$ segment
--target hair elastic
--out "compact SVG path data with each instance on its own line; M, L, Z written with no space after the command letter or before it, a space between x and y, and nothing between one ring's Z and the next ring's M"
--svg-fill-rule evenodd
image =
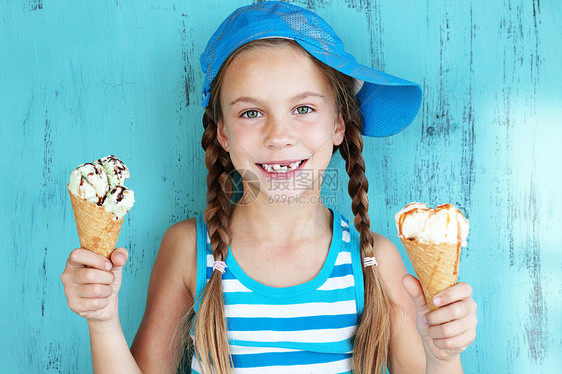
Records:
M224 274L226 270L224 269L227 267L225 262L223 261L215 261L213 265L213 270L218 270L223 274Z
M373 266L378 266L378 264L375 258L376 257L365 257L364 260L364 267Z

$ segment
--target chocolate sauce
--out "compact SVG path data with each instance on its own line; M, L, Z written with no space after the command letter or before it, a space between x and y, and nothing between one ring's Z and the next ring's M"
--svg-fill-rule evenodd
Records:
M119 194L116 197L116 201L117 203L123 200L124 196L124 194L125 188L122 186L116 186L111 192L112 195L114 195L118 189L120 190Z
M109 161L112 161L114 165L114 171L113 169L114 174L118 176L120 180L122 177L122 175L126 169L124 163L115 156L114 155L110 155L105 158Z
M82 165L92 165L94 169L95 174L99 174L99 173L98 169L96 165L92 163L86 163ZM93 175L91 172L89 175Z
M124 188L122 188L120 193L119 194L117 198L117 202L119 202L123 200L124 196Z

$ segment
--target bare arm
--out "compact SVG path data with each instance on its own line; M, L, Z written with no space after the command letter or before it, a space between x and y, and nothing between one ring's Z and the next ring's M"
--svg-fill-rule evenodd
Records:
M168 229L163 238L159 252L155 261L149 283L145 313L131 347L131 352L142 371L146 373L175 373L182 353L179 346L181 325L182 319L191 308L193 304L193 295L195 291L197 259L196 248L196 231L195 218L174 225Z
M118 293L121 285L122 267L126 262L128 254L124 248L118 248L112 253L111 262L102 256L81 248L72 251L67 261L65 269L61 277L70 309L88 320L90 335L93 367L95 373L139 373L140 371L129 350L120 325L118 313Z
M126 262L128 254L124 248L119 248L114 251L110 262L104 257L80 248L73 251L68 258L65 270L61 276L70 309L88 320L90 335L93 368L95 373L174 373L178 358L174 350L174 332L182 317L192 306L196 271L196 232L194 220L188 220L172 226L163 237L160 249L155 262L150 280L145 315L130 350L120 324L118 309L118 294L121 284L122 267Z
M391 355L389 359L389 370L393 373L426 373L430 374L451 373L463 373L460 354L475 339L476 319L476 303L471 299L472 289L467 283L460 283L438 294L443 300L440 309L429 312L418 280L407 274L398 250L389 240L375 233L375 254L379 263L378 270L384 285L392 298L398 306L391 315Z
M377 268L382 282L390 297L397 306L391 313L391 347L388 367L390 372L394 374L407 373L425 373L425 356L421 338L416 329L416 310L413 301L403 288L402 279L407 273L401 257L397 249L391 241L381 235L374 233L374 242L375 254L378 264Z
M96 321L88 320L93 368L93 372L97 374L118 372L123 373L143 373L132 356L122 330L119 318L117 317L108 321ZM117 307L115 312L118 316Z

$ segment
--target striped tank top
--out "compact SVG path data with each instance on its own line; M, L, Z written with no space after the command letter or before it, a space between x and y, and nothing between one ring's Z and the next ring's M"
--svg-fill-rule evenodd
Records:
M363 291L363 278L360 259L358 233L341 214L333 212L333 236L327 257L321 270L315 278L305 283L290 287L276 288L264 285L246 275L229 251L226 261L226 271L222 276L228 336L235 374L278 373L351 373L352 339L356 329L358 315L362 312L364 300ZM203 216L196 218L197 226L197 280L195 300L197 300L213 271L214 259L210 250L210 242ZM194 355L192 362L192 373L203 373ZM198 311L199 303L193 308Z

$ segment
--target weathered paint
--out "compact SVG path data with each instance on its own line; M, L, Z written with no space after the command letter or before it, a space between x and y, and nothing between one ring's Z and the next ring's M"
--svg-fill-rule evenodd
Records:
M119 243L131 252L120 297L122 325L130 343L142 316L150 270L163 232L170 224L203 210L205 198L205 172L200 144L202 111L199 105L202 77L197 59L218 22L244 1L110 1L84 2L37 0L0 1L0 173L3 210L0 227L0 247L2 255L0 299L6 304L0 311L0 373L46 373L91 372L87 324L67 308L60 278L68 252L78 245L73 217L65 187L70 171L79 163L115 152L133 171L129 184L135 191L137 203L125 221ZM473 285L479 320L477 341L462 355L466 373L560 373L562 264L558 232L562 219L560 206L562 143L562 53L559 47L562 40L562 3L536 0L472 1L310 0L298 2L315 10L331 23L358 60L421 83L426 97L417 120L405 131L389 139L364 139L373 229L389 237L400 249L409 270L413 270L396 236L392 215L410 201L457 204L472 223L468 246L462 253L460 279ZM346 193L343 163L338 155L332 162L343 182L324 191L325 195L336 196L335 208L350 215L350 200Z

